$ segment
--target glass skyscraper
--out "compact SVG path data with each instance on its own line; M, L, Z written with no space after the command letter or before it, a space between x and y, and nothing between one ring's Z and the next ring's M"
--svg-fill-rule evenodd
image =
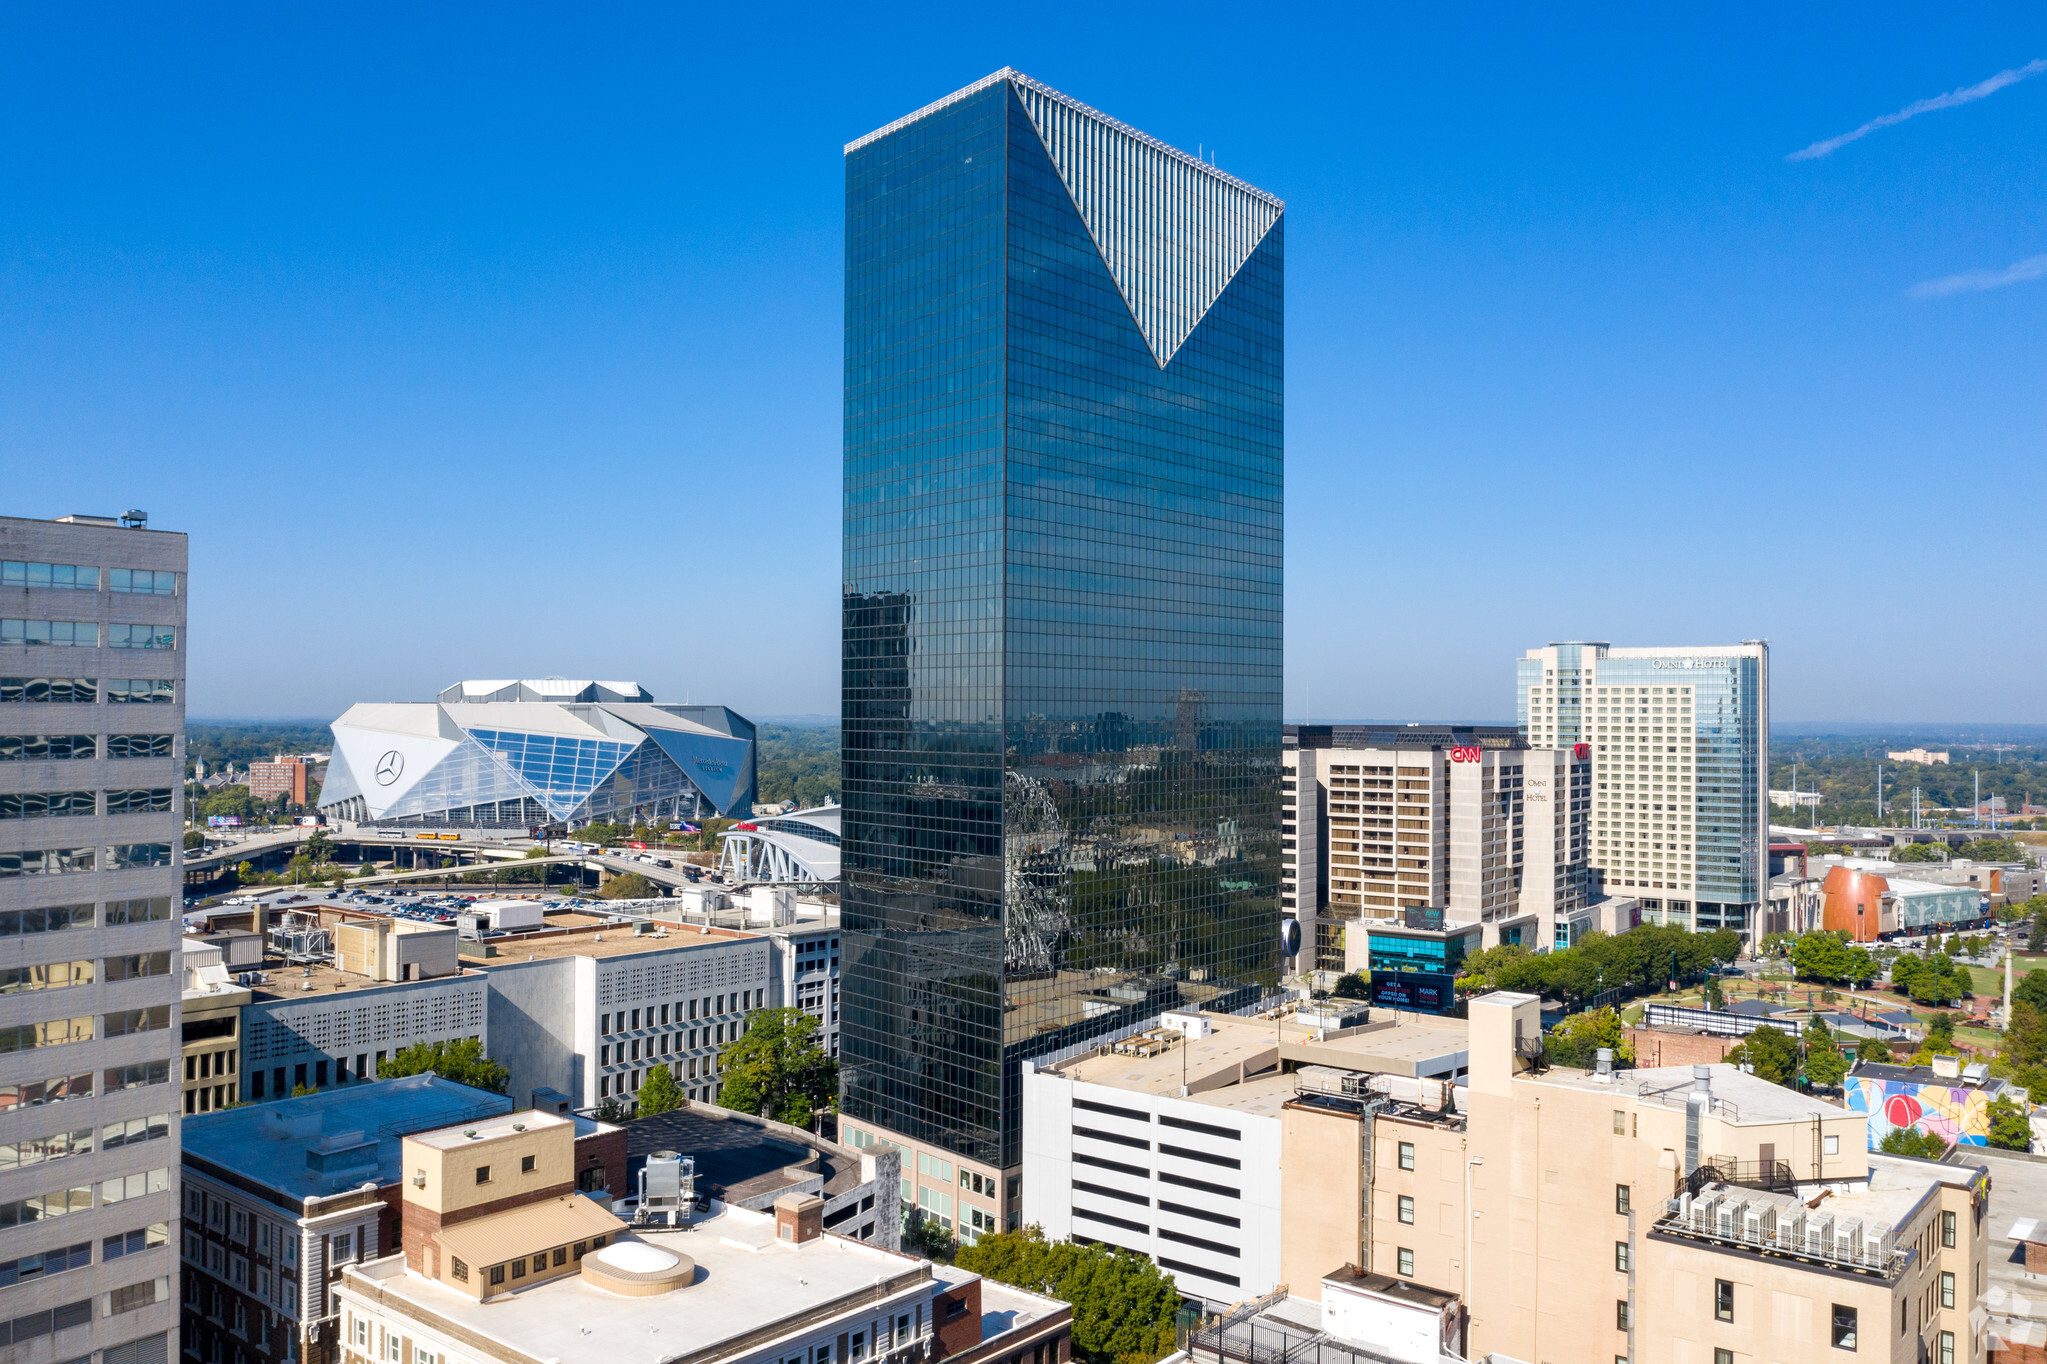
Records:
M1616 647L1602 641L1567 641L1528 651L1516 664L1517 721L1521 733L1534 745L1583 745L1594 769L1590 864L1599 870L1605 894L1641 898L1644 920L1704 930L1732 927L1752 943L1761 937L1761 914L1768 897L1768 642L1751 640L1727 646Z
M1282 609L1283 207L1281 201L1007 68L846 147L842 1107L850 1140L904 1144L906 1196L966 1237L1013 1220L1021 1062L1107 1039L1170 1007L1245 1008L1277 984Z

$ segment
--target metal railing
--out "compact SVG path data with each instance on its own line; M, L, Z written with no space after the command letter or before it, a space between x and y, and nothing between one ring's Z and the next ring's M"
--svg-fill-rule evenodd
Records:
M1789 1163L1784 1161L1742 1161L1719 1157L1713 1157L1679 1180L1676 1192L1697 1196L1706 1185L1714 1182L1796 1196L1797 1183Z

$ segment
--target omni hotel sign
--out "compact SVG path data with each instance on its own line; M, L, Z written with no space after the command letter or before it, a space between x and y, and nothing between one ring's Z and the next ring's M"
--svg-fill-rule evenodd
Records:
M1657 669L1730 669L1733 661L1725 658L1687 658L1659 658L1651 660L1651 667Z

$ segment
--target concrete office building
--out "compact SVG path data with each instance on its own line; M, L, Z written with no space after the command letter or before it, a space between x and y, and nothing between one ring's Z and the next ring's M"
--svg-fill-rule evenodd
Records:
M1167 1014L1159 1026L1071 1060L1025 1067L1024 1216L1054 1239L1100 1242L1146 1255L1172 1276L1183 1295L1223 1303L1261 1297L1282 1283L1282 1111L1309 1077L1336 1086L1336 1077L1396 1076L1409 1086L1453 1081L1467 1065L1465 1028L1458 1020L1406 1021L1384 1011L1367 1020L1362 1005L1330 1000L1274 1020L1203 1014Z
M1342 1265L1458 1296L1468 1312L1467 1357L1685 1364L1710 1360L1838 1361L1849 1354L1892 1360L1980 1360L1968 1313L1985 1272L1987 1175L1979 1165L1931 1162L1869 1153L1864 1114L1832 1106L1722 1064L1602 1073L1541 1067L1539 1001L1533 996L1494 992L1469 1003L1470 1085L1445 1101L1388 1101L1389 1095L1303 1092L1283 1110L1282 1273L1291 1286L1316 1285Z
M122 517L0 518L0 983L0 1337L18 1359L162 1364L178 1352L173 1239L178 1212L178 923L185 668L186 536L147 529L141 512Z
M222 944L189 937L182 942L184 982L181 999L182 1112L188 1115L228 1107L241 1096L241 1009L253 999L253 990L234 981L223 961Z
M451 1123L557 1129L571 1136L563 1183L610 1198L626 1195L627 1139L623 1128L585 1118L515 1112L511 1099L425 1074L204 1115L185 1125L183 1330L188 1357L201 1361L324 1364L337 1356L335 1288L348 1266L399 1251L403 1138Z
M1302 967L1344 972L1365 968L1367 946L1352 925L1397 917L1408 909L1439 909L1450 923L1484 925L1486 946L1518 941L1532 948L1556 946L1585 902L1590 762L1574 748L1536 748L1506 727L1425 725L1385 726L1289 725L1283 750L1282 906L1303 924Z
M682 1225L629 1225L597 1202L568 1192L572 1154L566 1125L545 1123L519 1130L508 1117L408 1137L403 1144L401 1253L349 1265L334 1291L346 1364L532 1364L540 1360L602 1360L622 1364L903 1364L943 1358L954 1364L1064 1364L1070 1357L1071 1309L1062 1303L823 1230L821 1198L784 1194L767 1214L716 1202L708 1214L688 1213Z
M1733 928L1753 946L1768 897L1768 644L1756 639L1731 646L1619 647L1596 641L1563 642L1528 651L1517 663L1517 724L1531 744L1592 746L1593 799L1590 860L1605 893L1640 896L1645 921L1700 929Z
M818 1022L820 1043L834 1058L838 1055L840 1012L840 913L837 905L822 900L799 898L790 886L755 886L736 893L714 886L687 886L674 900L650 909L651 919L686 932L705 925L762 935L773 949L768 1007L800 1009Z
M1167 1007L1250 1008L1277 985L1283 500L1283 202L1013 70L1004 69L846 145L842 870L845 1015L842 1025L842 1121L850 1137L894 1141L999 1226L1017 1223L1022 1061L1111 1035Z
M567 1096L575 1108L594 1108L609 1100L631 1103L651 1066L664 1063L689 1098L715 1102L721 1081L718 1052L744 1032L746 1014L767 1006L777 979L774 945L763 935L702 924L695 927L649 920L629 928L587 928L518 942L487 961L490 1055L510 1069L510 1092L524 1101L544 1090Z
M301 1087L320 1089L375 1079L380 1064L392 1053L415 1044L475 1039L490 1053L488 981L474 970L421 979L388 981L338 968L331 959L266 969L242 1012L241 1097L254 1102L289 1095Z

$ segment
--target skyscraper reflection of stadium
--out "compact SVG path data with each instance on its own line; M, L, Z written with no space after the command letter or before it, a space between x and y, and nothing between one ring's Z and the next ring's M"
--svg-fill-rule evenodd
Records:
M551 679L463 681L448 688L432 703L357 703L331 725L335 749L319 806L328 816L360 823L488 828L580 827L595 822L647 822L749 813L756 789L755 726L724 706L659 704L636 682Z

